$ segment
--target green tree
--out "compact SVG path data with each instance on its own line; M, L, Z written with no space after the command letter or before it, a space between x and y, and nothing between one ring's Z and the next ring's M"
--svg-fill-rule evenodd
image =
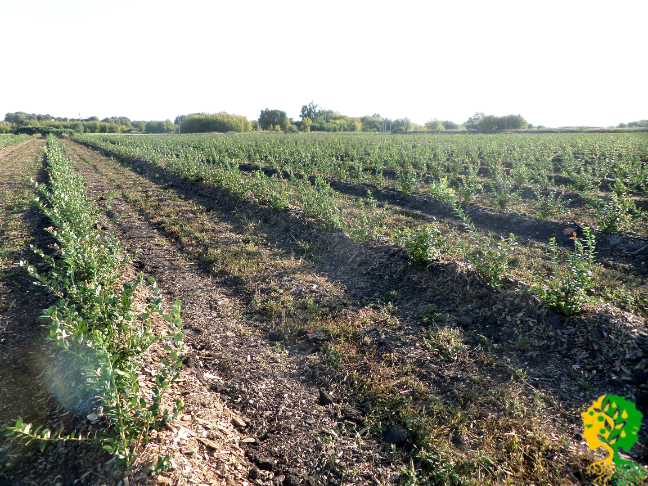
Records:
M376 132L380 130L381 120L381 116L377 113L371 116L364 116L360 118L361 124L361 130L365 132Z
M480 120L485 116L485 112L476 112L474 116L470 117L464 124L464 126L468 129L479 129L478 125Z
M244 116L229 114L225 112L221 112L216 114L198 113L192 114L185 116L181 122L180 129L181 133L196 133L217 132L224 133L229 131L233 131L241 133L249 132L252 128L252 124Z
M434 119L429 121L425 123L425 128L428 130L438 131L445 130L446 128L443 122L435 118Z
M445 129L448 130L455 130L460 128L460 125L454 122L447 120L442 122Z
M306 132L310 132L311 130L311 126L313 122L312 119L308 118L303 118L301 122L301 127L302 131Z
M504 120L500 117L492 115L487 115L480 118L477 124L477 128L481 130L496 130L504 128Z
M501 118L505 118L505 122L504 126L508 129L525 129L528 127L528 123L523 116L518 114L519 115L510 115L506 117Z
M318 106L312 101L307 105L302 106L300 115L301 119L309 119L312 121L314 121L318 113Z
M148 133L163 133L166 131L165 122L163 121L150 121L145 123L145 132ZM87 123L86 126L87 128Z
M394 120L392 124L392 132L397 133L410 131L412 128L412 123L408 117L398 119Z
M259 123L264 130L270 129L270 125L279 126L281 130L285 130L289 124L289 120L286 112L280 110L272 109L274 110L267 109L261 111L259 119Z

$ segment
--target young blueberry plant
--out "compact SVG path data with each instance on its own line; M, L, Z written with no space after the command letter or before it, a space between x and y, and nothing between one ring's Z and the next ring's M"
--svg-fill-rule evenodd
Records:
M49 329L49 339L59 351L60 375L72 383L76 401L103 413L107 420L107 427L91 436L32 427L19 417L14 427L7 427L7 435L20 442L40 441L42 450L48 443L66 441L95 441L126 464L131 464L139 446L146 442L148 431L174 418L184 406L179 399L169 410L163 402L164 394L178 377L183 347L182 321L180 317L181 304L177 300L168 313L164 311L153 279L148 279L153 297L146 305L136 303L137 292L144 279L143 275L120 286L116 284L123 266L132 259L119 244L114 232L104 232L97 223L99 213L94 202L85 196L85 184L71 160L66 156L55 138L50 136L46 151L50 183L40 186L36 204L53 222L48 230L56 242L50 255L34 247L34 251L47 265L46 272L40 273L26 261L19 262L38 284L59 298L57 303L44 310L41 319ZM155 383L149 391L141 390L141 378L146 356L157 342L163 350L163 357L156 373ZM152 331L156 314L161 316L162 330Z
M430 263L440 260L441 256L441 250L446 243L446 239L438 228L434 225L427 225L416 230L408 229L395 231L395 240L405 246L408 251L410 265L421 267L428 265Z
M549 246L551 255L550 263L551 273L548 278L537 279L534 292L542 298L547 306L563 313L568 316L580 313L584 304L591 301L590 293L594 287L593 278L593 272L595 265L595 237L587 226L583 231L584 238L579 239L574 231L570 229L574 243L574 251L568 253L562 266L558 254L558 250L555 238L551 238Z
M504 275L508 272L510 257L511 253L515 250L517 243L515 236L511 233L508 238L501 237L498 239L490 235L483 235L478 233L471 219L465 212L458 201L452 199L451 203L457 215L461 218L464 223L470 239L473 244L469 247L464 240L460 242L460 247L465 258L475 269L478 274L486 279L490 287L494 289L501 288Z

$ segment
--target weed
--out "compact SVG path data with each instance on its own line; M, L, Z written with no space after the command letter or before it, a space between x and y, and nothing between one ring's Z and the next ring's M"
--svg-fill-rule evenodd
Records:
M477 337L479 342L478 349L490 352L498 350L498 345L494 343L494 340L488 337L478 333Z
M529 350L529 343L527 339L521 336L519 336L514 346L516 350L520 351L521 352L525 352Z
M428 330L423 340L424 346L428 349L437 351L442 359L456 360L462 354L467 350L467 346L463 342L463 337L461 331L457 328L447 326Z
M418 311L418 316L421 317L424 324L442 323L447 321L447 317L441 314L437 306L433 304L429 304L424 307Z
M473 265L477 273L487 278L489 285L493 288L500 288L502 285L501 281L504 275L508 270L510 254L512 253L517 245L516 239L514 235L510 234L508 239L501 237L499 240L489 235L482 235L478 234L474 225L468 216L457 201L453 201L453 207L466 226L473 244L473 249L469 249L465 241L460 241L459 245L465 258Z
M378 208L378 204L370 191L368 191L367 197L369 201L368 205L362 200L359 201L360 209L360 214L356 224L349 224L349 233L358 241L374 240L380 237L385 229L385 221L388 215L388 210L386 204L384 208ZM368 211L369 216L366 215Z

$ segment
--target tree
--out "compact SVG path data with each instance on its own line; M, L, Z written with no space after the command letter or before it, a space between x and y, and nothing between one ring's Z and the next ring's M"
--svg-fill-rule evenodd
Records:
M307 105L302 105L300 116L302 120L307 118L314 121L318 113L318 106L312 101Z
M146 123L145 128L146 133L163 133L167 131L167 122L172 125L171 120L165 121L150 121Z
M183 133L194 133L217 132L224 133L229 131L233 131L241 133L248 132L252 129L251 123L243 116L231 114L224 112L214 114L200 113L192 114L185 116L180 125L180 131Z
M425 123L425 128L428 130L439 131L444 130L447 128L443 125L445 124L439 120L435 118L435 119L429 121Z
M464 124L467 129L479 129L478 124L481 119L485 116L485 113L481 112L476 112L474 116L470 117Z
M311 130L311 126L313 122L312 119L308 118L303 118L301 122L301 127L302 131L306 132L310 132Z
M448 130L455 130L460 128L460 125L454 122L447 120L442 122L445 129Z
M403 118L394 120L392 124L392 132L397 133L410 131L412 127L412 123L407 116Z
M361 130L365 132L376 132L380 130L381 122L381 118L379 114L375 114L371 116L364 116L360 118L361 124Z
M496 130L504 128L504 120L500 117L492 115L482 116L478 121L477 126L479 130Z
M525 129L528 127L528 123L523 116L518 114L519 115L510 115L506 117L501 117L505 119L504 127L507 129Z
M267 110L262 110L259 118L259 122L261 126L264 130L270 129L270 125L279 126L283 131L288 127L289 121L287 114L283 111L274 109L275 110L265 109Z

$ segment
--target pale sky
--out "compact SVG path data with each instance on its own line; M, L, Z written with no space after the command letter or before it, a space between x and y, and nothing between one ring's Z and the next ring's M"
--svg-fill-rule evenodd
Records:
M21 111L67 117L126 116L133 120L163 120L181 114L224 111L256 119L263 108L279 109L298 120L301 106L313 100L318 106L354 117L377 113L393 119L406 116L418 124L434 118L462 123L478 111L496 115L521 114L531 123L555 127L571 125L606 126L648 118L646 24L648 17L648 0L474 1L395 1L335 0L319 1L83 0L0 0L0 120L8 112Z

